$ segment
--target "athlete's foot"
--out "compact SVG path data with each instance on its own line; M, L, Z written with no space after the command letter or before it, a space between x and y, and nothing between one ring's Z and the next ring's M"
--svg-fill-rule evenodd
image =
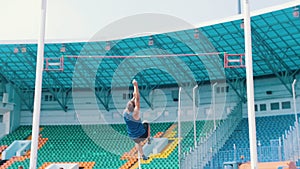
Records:
M148 137L148 144L151 144L151 140L153 140L153 138L152 137Z
M144 160L148 160L150 158L144 155L142 155L142 159Z

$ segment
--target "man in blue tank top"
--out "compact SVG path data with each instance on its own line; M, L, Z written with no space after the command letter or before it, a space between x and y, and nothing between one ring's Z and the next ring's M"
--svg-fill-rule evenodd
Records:
M149 158L143 154L142 143L145 139L148 139L148 144L150 144L150 127L149 123L145 122L141 123L140 112L140 97L137 80L133 80L132 85L133 83L134 88L133 97L127 104L126 108L123 113L123 116L127 126L127 132L129 136L135 143L135 145L141 156L142 156L143 160L148 160Z

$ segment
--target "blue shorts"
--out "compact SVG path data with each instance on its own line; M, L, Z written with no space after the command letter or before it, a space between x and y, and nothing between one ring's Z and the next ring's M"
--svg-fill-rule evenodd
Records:
M139 143L143 141L147 138L148 138L149 134L148 136L149 123L143 123L143 125L146 131L145 132L145 133L137 138L136 138L132 140L136 143Z

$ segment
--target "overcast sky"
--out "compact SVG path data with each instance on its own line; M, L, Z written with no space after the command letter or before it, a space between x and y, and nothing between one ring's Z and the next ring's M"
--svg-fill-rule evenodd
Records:
M138 14L149 13L154 13L165 14L180 18L192 24L198 24L202 22L231 16L238 13L238 0L152 0L150 1L140 0L58 0L47 0L46 39L88 39L102 28L122 18ZM40 12L39 0L0 0L0 40L13 40L38 39L39 18ZM254 10L289 2L294 0L249 0L251 9Z

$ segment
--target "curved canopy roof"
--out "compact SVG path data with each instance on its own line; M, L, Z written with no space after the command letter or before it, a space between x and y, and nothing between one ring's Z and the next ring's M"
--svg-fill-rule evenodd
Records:
M50 88L93 87L97 87L107 89L112 87L128 87L132 78L138 78L144 86L152 87L190 82L194 80L198 83L216 80L228 80L245 79L245 68L224 68L224 59L226 54L244 54L244 34L242 18L239 16L233 19L211 25L203 26L193 29L153 35L108 41L61 43L45 43L45 70L43 76L43 88ZM274 9L273 11L256 15L251 17L252 25L253 61L253 71L255 77L269 75L283 76L283 74L293 76L300 68L300 19L293 13L300 10L293 5L282 9ZM34 89L37 48L37 44L0 44L0 72L3 78L24 90ZM229 61L236 61L240 56L228 56ZM240 64L240 62L229 62L229 64Z

